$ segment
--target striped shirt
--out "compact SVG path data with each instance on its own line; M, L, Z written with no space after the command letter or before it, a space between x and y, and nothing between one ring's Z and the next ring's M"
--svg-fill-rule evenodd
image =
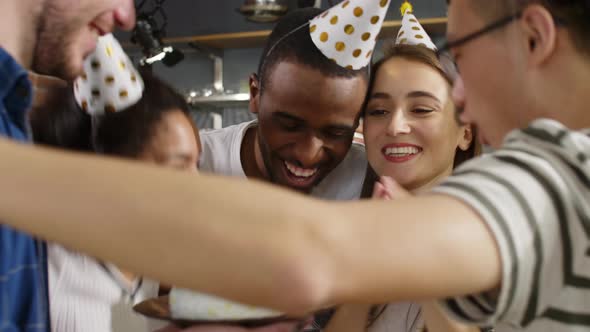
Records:
M526 129L515 131L509 134L500 150L465 164L434 191L454 196L472 207L484 220L493 234L499 248L502 262L502 284L498 297L483 294L445 300L443 305L457 318L484 326L495 325L497 331L574 332L590 330L590 144L589 131L571 131L556 121L542 119L534 122Z
M162 324L154 325L155 322L132 311L132 306L146 299L156 297L158 293L158 283L145 279L136 279L132 282L127 279L116 266L107 263L102 264L94 258L68 250L56 244L49 244L47 249L48 257L48 274L50 307L52 332L144 332L153 331L158 327L162 327Z

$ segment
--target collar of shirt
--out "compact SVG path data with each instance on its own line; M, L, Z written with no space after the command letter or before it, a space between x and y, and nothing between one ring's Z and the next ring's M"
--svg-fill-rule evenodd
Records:
M6 113L14 123L24 131L27 129L26 112L30 108L32 101L32 86L26 70L10 55L4 49L0 48L0 77L3 77L0 81L0 100L3 104L0 111Z

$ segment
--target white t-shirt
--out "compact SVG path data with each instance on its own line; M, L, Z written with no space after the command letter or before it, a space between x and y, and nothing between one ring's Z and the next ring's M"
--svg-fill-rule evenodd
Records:
M526 129L515 131L508 135L501 149L465 164L458 168L454 175L443 182L434 192L455 196L478 212L493 233L500 251L502 266L502 278L500 294L496 299L482 294L446 300L443 304L457 318L484 326L495 325L496 331L563 332L575 332L590 331L590 143L589 130L573 131L554 121L542 119L534 122Z
M50 312L52 331L61 332L150 332L163 326L162 322L152 320L133 312L132 306L143 300L156 297L158 293L158 283L149 280L144 278L140 283L139 278L130 284L115 266L108 264L102 265L96 260L88 256L68 250L56 244L48 244L48 273Z
M200 171L222 175L246 178L241 161L241 145L247 129L257 126L257 120L215 130L200 132L202 148L199 164ZM354 200L360 197L367 167L367 161L364 146L353 142L348 153L342 162L319 184L312 190L312 196L332 200Z

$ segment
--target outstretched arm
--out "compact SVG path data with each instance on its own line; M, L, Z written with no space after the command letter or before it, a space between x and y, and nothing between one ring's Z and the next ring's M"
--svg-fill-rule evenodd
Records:
M0 140L0 198L0 219L6 224L47 240L54 241L168 283L204 291L247 303L261 305L297 314L337 303L381 303L398 300L435 298L483 291L496 287L500 279L499 256L492 236L477 214L455 199L436 195L382 202L331 203L316 200L263 183L210 176L196 176L126 161L72 154L22 145Z

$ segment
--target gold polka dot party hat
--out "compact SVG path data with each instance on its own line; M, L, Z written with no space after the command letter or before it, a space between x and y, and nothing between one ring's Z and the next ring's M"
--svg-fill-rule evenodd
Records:
M144 88L143 80L137 71L117 40L110 34L98 38L97 46L94 52L88 56L84 62L82 75L74 81L74 95L79 106L86 112L93 116L120 111L131 106L141 99Z
M396 38L396 44L415 45L420 45L430 49L436 51L437 49L430 37L414 15L412 6L409 1L404 1L400 9L403 18L401 27Z
M346 0L319 15L310 21L309 28L313 42L324 55L341 66L349 69L358 70L368 65L371 61L374 48L391 0Z

